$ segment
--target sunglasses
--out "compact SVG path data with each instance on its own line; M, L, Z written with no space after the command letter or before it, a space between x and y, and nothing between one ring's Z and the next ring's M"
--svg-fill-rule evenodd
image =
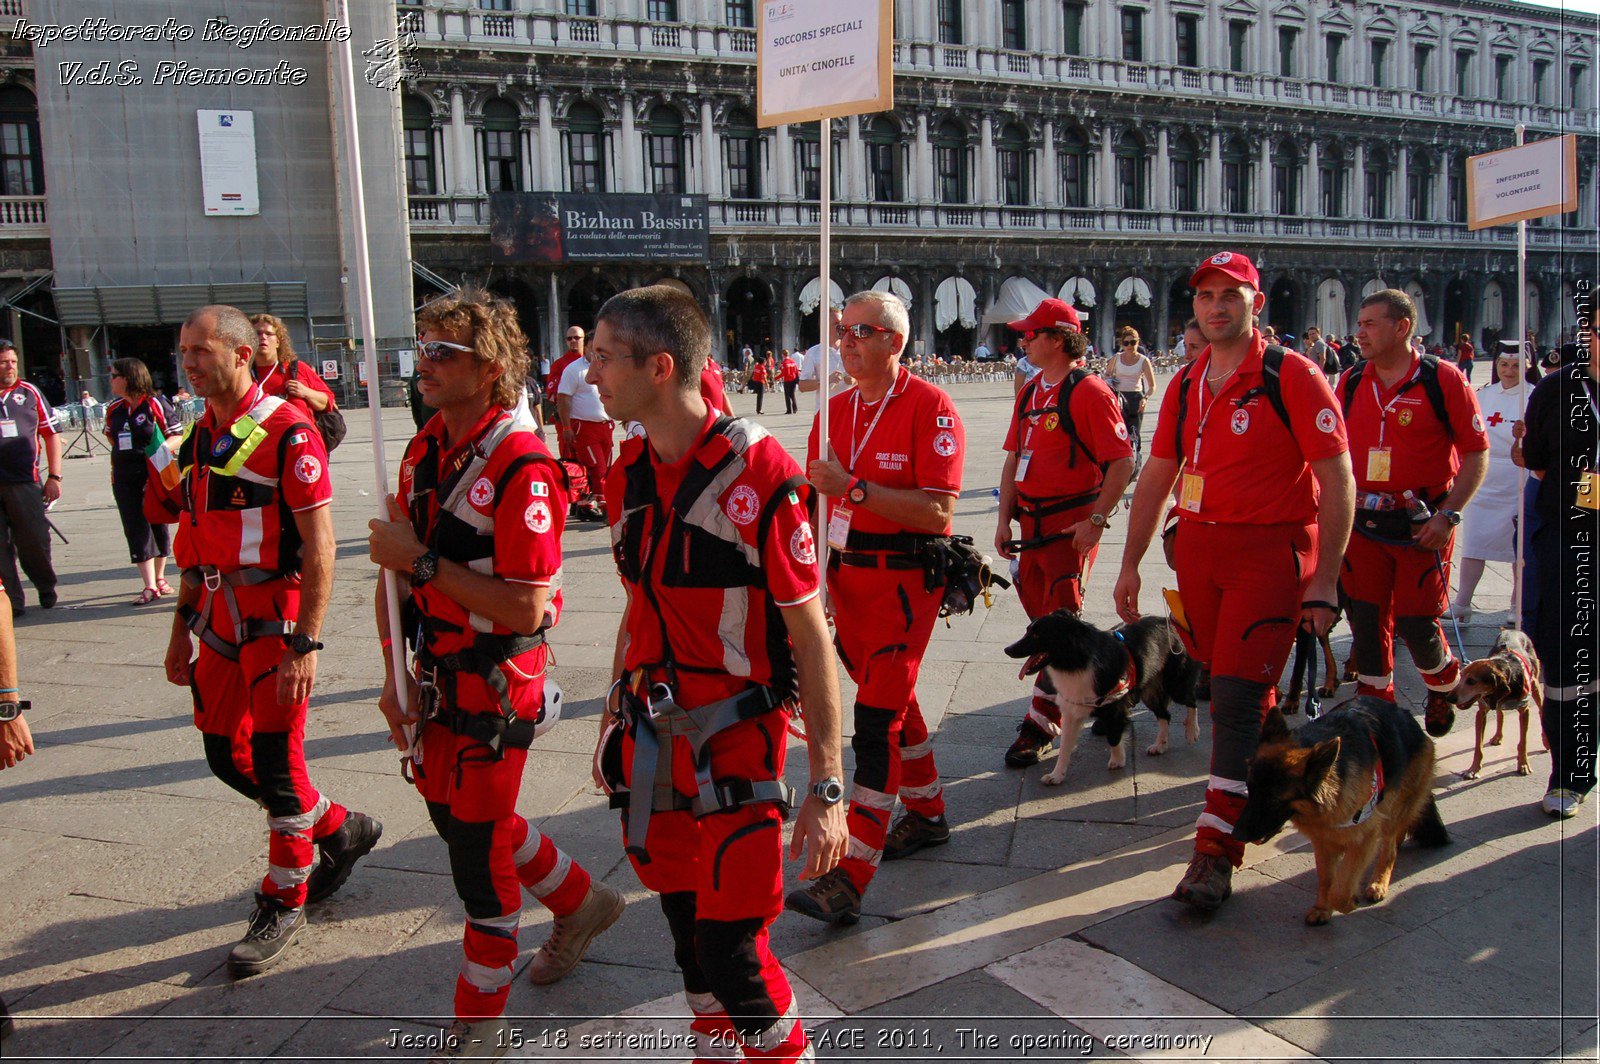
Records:
M570 335L565 337L566 342L568 343L583 342L584 337L580 335Z
M1036 338L1045 335L1062 335L1063 330L1056 328L1046 328L1035 330L1027 331L1022 334L1023 341L1031 341Z
M852 336L858 340L865 340L878 333L892 334L895 330L885 327L864 323L859 323L852 325L840 325L835 328L836 335L842 339L846 335Z
M430 362L441 363L450 361L457 352L474 353L474 349L469 347L443 341L430 341L417 344L417 353Z

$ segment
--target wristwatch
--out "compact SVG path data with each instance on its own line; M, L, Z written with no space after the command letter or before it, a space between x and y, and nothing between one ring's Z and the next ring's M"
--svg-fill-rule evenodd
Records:
M303 633L296 633L289 638L289 647L294 653L302 656L324 648L324 644Z
M847 499L853 504L860 505L866 501L868 493L867 482L859 478L854 478L847 491Z
M1092 526L1103 529L1109 527L1109 516L1096 512L1092 512L1089 519Z
M1455 527L1461 523L1462 519L1462 514L1458 511L1447 509L1439 509L1438 515L1444 517L1450 526Z
M415 588L423 586L437 576L439 556L436 551L429 550L413 561L412 568L411 585Z
M812 785L810 793L821 800L825 806L831 807L840 803L844 796L844 786L841 780L836 776L830 776Z
M10 722L21 716L24 710L31 709L31 702L27 700L21 701L8 701L0 702L0 723Z

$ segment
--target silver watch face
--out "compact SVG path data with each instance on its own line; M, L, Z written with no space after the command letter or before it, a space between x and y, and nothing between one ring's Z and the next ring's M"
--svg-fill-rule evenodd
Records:
M21 711L20 704L16 703L0 703L0 722L6 722L14 720L20 715Z

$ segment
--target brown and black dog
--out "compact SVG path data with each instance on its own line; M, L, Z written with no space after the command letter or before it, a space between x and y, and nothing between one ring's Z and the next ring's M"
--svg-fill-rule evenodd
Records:
M1380 698L1358 697L1291 732L1283 715L1275 708L1265 717L1259 747L1248 769L1248 798L1232 834L1245 843L1265 843L1289 821L1313 843L1318 884L1316 901L1304 916L1308 925L1326 924L1334 912L1349 913L1361 902L1378 902L1387 895L1399 845L1409 833L1423 846L1444 846L1451 840L1432 796L1435 748L1411 714Z
M1528 739L1531 711L1536 708L1542 711L1543 701L1542 668L1529 637L1519 630L1508 628L1502 630L1490 655L1466 664L1457 693L1457 705L1463 709L1477 702L1475 749L1472 763L1460 776L1469 780L1478 778L1482 767L1487 719L1490 710L1496 712L1496 731L1488 745L1502 744L1505 712L1516 711L1520 719L1520 736L1516 766L1517 775L1531 775L1531 766L1528 759Z

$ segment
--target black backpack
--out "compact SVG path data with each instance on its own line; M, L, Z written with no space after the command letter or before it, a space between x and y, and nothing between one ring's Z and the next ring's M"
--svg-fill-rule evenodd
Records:
M1416 385L1422 387L1437 418L1453 438L1454 432L1449 419L1446 401L1438 377L1439 358L1432 355L1422 355L1417 376L1402 386L1398 394L1402 395ZM1348 418L1357 390L1368 362L1364 360L1357 363L1348 371L1341 384L1340 399L1343 415Z
M1255 396L1264 395L1287 428L1293 433L1293 426L1281 392L1281 370L1284 356L1289 352L1284 346L1274 344L1265 347L1262 357L1263 381L1234 400L1235 409L1241 408ZM1187 364L1174 382L1178 392L1175 443L1176 459L1183 460L1184 430L1188 407L1189 381L1199 363L1197 359Z
M1056 405L1029 409L1029 404L1039 385L1043 374L1037 374L1026 383L1020 395L1017 408L1020 417L1055 413L1058 418L1058 427L1067 434L1073 446L1069 450L1069 468L1075 466L1076 456L1080 449L1094 461L1094 453L1084 442L1076 430L1069 411L1072 390L1083 380L1091 375L1087 370L1081 368L1070 371L1063 380ZM1095 461L1104 471L1106 463Z

